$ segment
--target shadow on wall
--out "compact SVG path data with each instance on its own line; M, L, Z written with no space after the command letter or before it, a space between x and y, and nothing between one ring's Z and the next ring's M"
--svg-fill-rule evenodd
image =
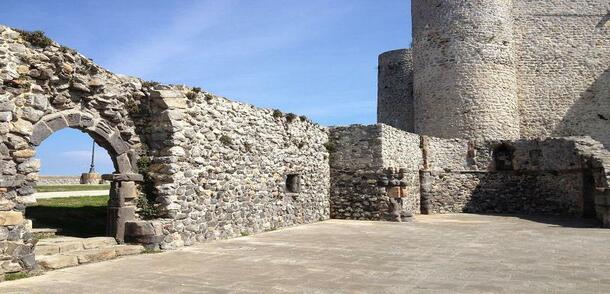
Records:
M610 149L610 68L607 68L595 81L570 108L553 132L551 136L590 136L594 139L602 143L606 148Z
M581 171L567 172L546 172L524 173L517 171L499 171L482 174L477 174L476 186L463 209L464 212L490 213L500 213L519 216L530 220L546 219L545 223L552 220L565 222L566 217L578 217L583 216L585 199L583 183L583 175Z

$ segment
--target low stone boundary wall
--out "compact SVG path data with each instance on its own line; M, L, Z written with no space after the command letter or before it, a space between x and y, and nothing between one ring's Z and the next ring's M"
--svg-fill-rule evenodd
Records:
M37 185L76 185L80 184L80 176L39 176L39 181L38 179Z

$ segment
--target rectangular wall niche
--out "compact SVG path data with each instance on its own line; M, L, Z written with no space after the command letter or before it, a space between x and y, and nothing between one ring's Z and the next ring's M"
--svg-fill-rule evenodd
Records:
M286 185L285 183L286 188L286 192L291 193L299 193L300 191L301 186L300 179L300 175L298 174L290 174L286 176Z

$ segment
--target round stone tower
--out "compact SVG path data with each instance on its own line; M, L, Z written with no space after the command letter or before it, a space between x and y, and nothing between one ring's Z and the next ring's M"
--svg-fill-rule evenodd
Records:
M517 102L517 82L514 51L512 6L512 0L493 1L488 0L412 0L413 35L414 91L414 106L415 132L422 134L447 138L488 139L519 139L519 120Z
M379 56L378 87L377 122L382 123L410 132L414 132L413 101L413 67L411 49L399 49L386 52Z

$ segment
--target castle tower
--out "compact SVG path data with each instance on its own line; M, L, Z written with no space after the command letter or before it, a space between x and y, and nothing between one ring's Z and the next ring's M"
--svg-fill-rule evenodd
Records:
M414 105L413 96L413 65L411 51L410 49L400 49L383 53L379 57L378 88L378 97L377 122L382 123L410 132L414 132L414 122L413 109Z
M493 1L489 0L412 0L413 35L414 93L414 110L415 132L422 134L448 138L489 139L519 139L519 121L517 99L517 89L513 33L512 0Z

